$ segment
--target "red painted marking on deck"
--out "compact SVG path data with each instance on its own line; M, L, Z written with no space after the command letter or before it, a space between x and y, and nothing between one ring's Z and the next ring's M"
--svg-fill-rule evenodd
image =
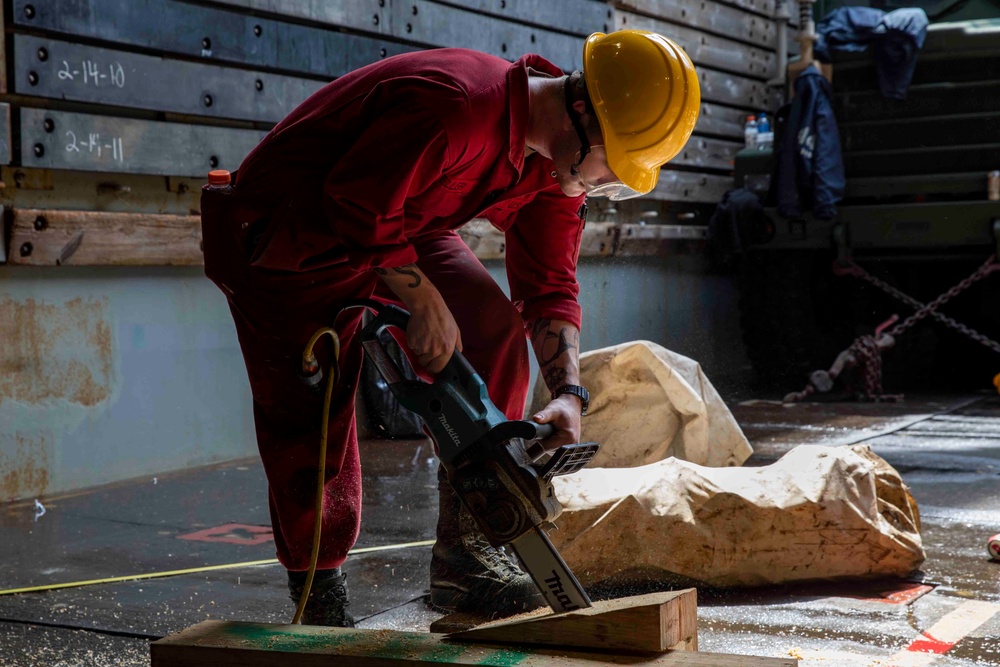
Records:
M909 584L893 590L880 592L878 597L860 597L854 598L869 601L874 601L892 604L909 604L925 594L934 590L934 586L923 584Z
M904 649L888 660L887 667L927 667L935 662L939 656L947 653L966 637L991 619L1000 609L1000 605L984 601L967 600L941 618L931 627L923 632Z
M271 527L231 523L179 536L177 538L186 540L243 545L259 545L273 540L273 532Z
M941 641L929 636L925 633L922 639L915 640L904 650L912 652L944 654L953 648L956 644L952 642Z

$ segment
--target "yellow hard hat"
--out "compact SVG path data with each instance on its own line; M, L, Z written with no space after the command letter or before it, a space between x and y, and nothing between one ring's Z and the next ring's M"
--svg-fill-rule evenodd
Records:
M583 55L585 84L602 131L609 167L632 194L613 197L619 199L648 193L657 185L660 167L680 152L692 134L700 112L700 86L693 64L687 54L673 41L658 34L642 30L622 30L610 34L594 33L585 42Z

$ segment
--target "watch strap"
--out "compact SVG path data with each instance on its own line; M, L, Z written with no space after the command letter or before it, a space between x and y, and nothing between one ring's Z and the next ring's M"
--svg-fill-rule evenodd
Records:
M578 385L567 384L560 387L552 392L552 399L556 398L564 394L571 394L577 396L581 401L581 415L586 415L589 408L590 395L587 389Z

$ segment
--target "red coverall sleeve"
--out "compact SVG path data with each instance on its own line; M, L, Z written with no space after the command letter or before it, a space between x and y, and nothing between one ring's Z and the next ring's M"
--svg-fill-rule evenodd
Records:
M515 222L506 232L506 266L512 301L517 304L526 323L542 317L568 321L580 329L582 312L577 300L579 289L576 272L581 237L584 224L578 213L585 197L567 198L559 189L540 191L533 200L518 212Z
M440 178L448 163L448 143L440 115L421 108L399 91L386 91L365 111L369 120L353 139L352 146L325 178L323 198L324 210L333 231L346 249L348 265L359 272L376 267L391 268L415 262L418 257L408 237L419 230L407 226L404 211L407 198L422 192Z

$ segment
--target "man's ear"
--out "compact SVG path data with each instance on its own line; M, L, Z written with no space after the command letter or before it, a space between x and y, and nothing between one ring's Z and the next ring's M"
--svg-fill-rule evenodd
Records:
M578 100L573 103L573 108L579 115L581 122L586 130L588 137L593 144L603 144L603 137L599 122L594 114L588 112L587 105L584 100Z

